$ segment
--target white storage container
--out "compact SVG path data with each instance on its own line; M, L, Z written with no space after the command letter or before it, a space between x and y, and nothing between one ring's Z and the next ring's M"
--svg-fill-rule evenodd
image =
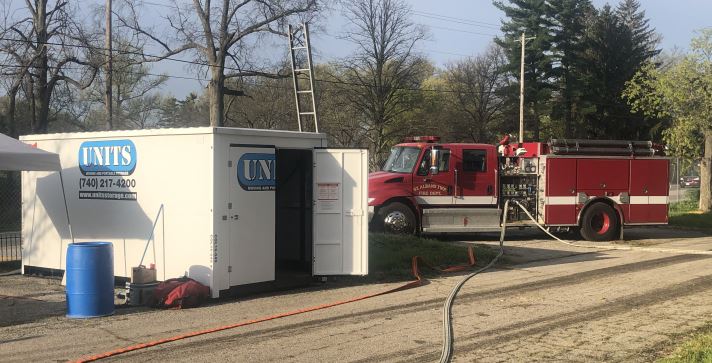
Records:
M367 216L367 151L359 149L326 149L326 135L285 131L203 127L197 128L99 132L23 136L20 140L44 150L59 153L68 208L75 241L108 241L114 244L115 274L130 278L132 268L139 263L161 204L165 208L157 221L153 240L148 246L144 264L155 263L159 280L187 275L211 287L213 298L224 290L268 283L295 275L364 275L368 273ZM22 172L23 272L64 269L67 245L71 243L58 172Z

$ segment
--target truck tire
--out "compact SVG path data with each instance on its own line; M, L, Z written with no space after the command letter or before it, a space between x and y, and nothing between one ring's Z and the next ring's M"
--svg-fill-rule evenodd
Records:
M413 211L405 204L398 202L392 202L380 208L374 218L377 218L376 224L378 229L386 233L397 234L415 234L417 224Z
M581 227L580 231L581 235L585 240L592 241L610 241L616 239L620 226L620 222L614 209L605 203L598 202L590 206L584 213L581 220Z

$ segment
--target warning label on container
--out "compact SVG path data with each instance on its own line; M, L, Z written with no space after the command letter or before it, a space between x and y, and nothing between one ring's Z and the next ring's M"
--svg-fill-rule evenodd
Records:
M317 183L318 195L318 200L339 200L339 183Z
M340 187L340 183L317 183L317 210L321 212L334 212L339 211Z

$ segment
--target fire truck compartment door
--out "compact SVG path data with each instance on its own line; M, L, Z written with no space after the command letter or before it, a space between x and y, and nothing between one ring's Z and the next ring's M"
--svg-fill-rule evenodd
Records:
M366 275L368 271L368 220L367 201L368 151L363 149L316 149L314 153L313 220L314 225L313 244L313 275Z

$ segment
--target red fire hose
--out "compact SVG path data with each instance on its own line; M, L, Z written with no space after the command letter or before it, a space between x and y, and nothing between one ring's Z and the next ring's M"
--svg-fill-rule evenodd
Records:
M468 247L468 264L453 266L441 269L429 264L425 260L418 256L412 257L412 272L415 280L394 288L372 294L362 295L346 300L337 301L321 305L314 306L254 319L223 326L196 331L152 341L133 345L116 349L102 353L79 358L74 362L90 362L130 352L180 340L216 332L222 331L282 318L355 302L378 296L384 295L416 287L421 285L423 280L420 275L418 267L418 260L427 267L438 272L443 273L455 272L468 270L475 265L476 259L472 247Z

